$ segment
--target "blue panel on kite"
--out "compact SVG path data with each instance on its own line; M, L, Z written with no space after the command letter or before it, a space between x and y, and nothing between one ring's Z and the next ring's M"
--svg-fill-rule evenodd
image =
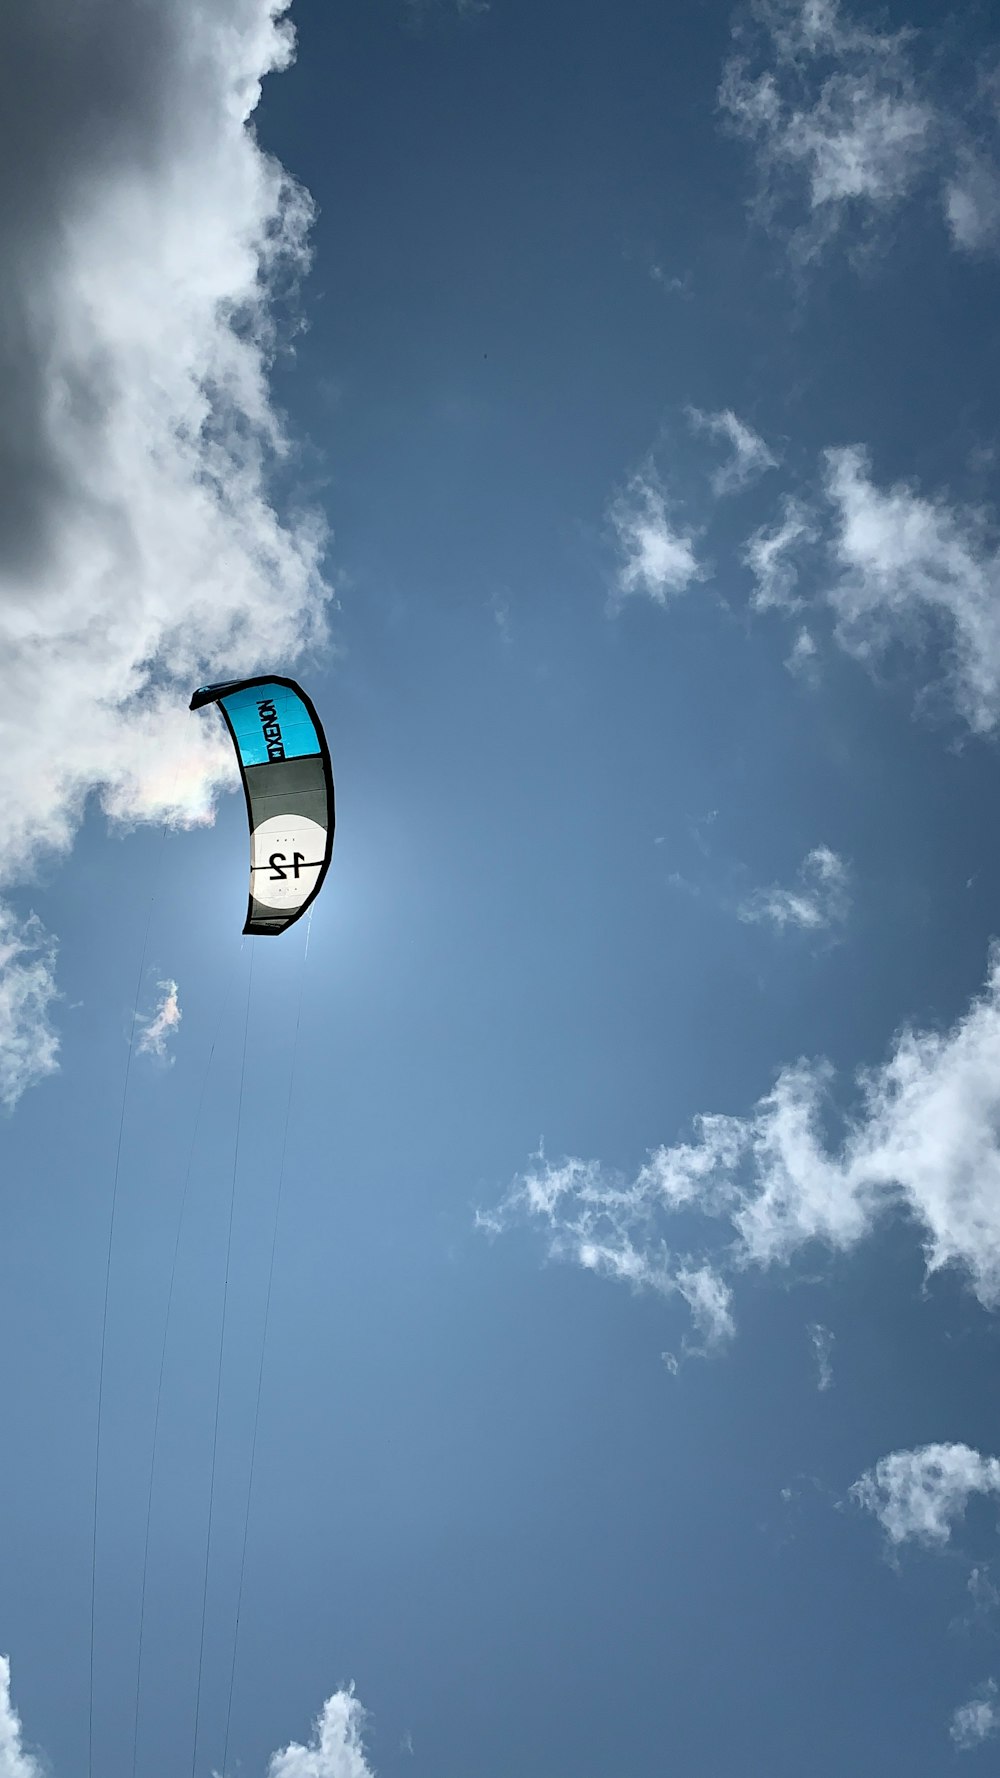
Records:
M242 763L246 766L318 754L320 746L314 725L299 693L288 686L272 682L263 682L237 691L220 699L229 719Z

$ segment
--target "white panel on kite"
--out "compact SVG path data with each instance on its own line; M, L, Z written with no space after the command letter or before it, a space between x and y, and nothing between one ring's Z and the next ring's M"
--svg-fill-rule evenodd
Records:
M251 893L256 901L270 908L291 910L298 907L312 895L316 887L327 856L327 833L319 824L304 817L285 815L266 819L251 834Z

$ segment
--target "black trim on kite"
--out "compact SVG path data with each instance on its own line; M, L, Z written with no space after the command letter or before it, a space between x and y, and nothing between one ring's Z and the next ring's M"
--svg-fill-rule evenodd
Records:
M265 922L260 916L255 922L253 914L253 864L250 868L250 892L243 935L279 936L307 912L322 888L332 859L335 827L335 797L332 761L323 726L311 698L294 679L274 672L198 688L192 696L188 709L195 711L217 702L233 742L243 786L249 829L253 833L253 816L246 770L243 763L236 734L222 699L239 691L267 684L279 685L291 690L300 698L312 722L319 744L318 757L322 760L327 794L329 819L326 846L317 881L306 898L290 917L277 914ZM305 755L298 757L314 758L318 755Z
M313 720L318 737L323 741L323 731L311 699L293 678L274 673L266 673L198 688L193 694L188 708L194 711L235 692L266 684L278 684L292 690L301 698Z

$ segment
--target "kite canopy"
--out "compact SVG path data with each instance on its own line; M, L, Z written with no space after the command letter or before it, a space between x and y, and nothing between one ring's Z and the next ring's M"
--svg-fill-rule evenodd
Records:
M244 933L258 935L278 935L302 916L320 891L332 854L335 821L332 765L324 734L312 701L293 680L278 676L262 676L199 688L191 698L191 710L219 703L237 752L247 804L251 846L249 903Z

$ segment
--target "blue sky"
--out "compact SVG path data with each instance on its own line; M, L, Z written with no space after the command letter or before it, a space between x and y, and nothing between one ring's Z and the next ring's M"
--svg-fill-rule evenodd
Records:
M994 818L1000 691L996 301L1000 234L1000 49L987 11L776 0L685 8L556 0L296 0L40 3L1 24L0 635L6 682L0 846L0 1340L5 1359L0 1504L0 1778L238 1773L281 1778L787 1778L992 1770L1000 1733L1000 1439L993 1410L1000 1288L1000 857ZM325 719L338 784L335 863L308 928L243 943L247 821L218 715L187 711L194 685L256 670L297 673ZM94 1559L95 1452L105 1287L108 1299Z

